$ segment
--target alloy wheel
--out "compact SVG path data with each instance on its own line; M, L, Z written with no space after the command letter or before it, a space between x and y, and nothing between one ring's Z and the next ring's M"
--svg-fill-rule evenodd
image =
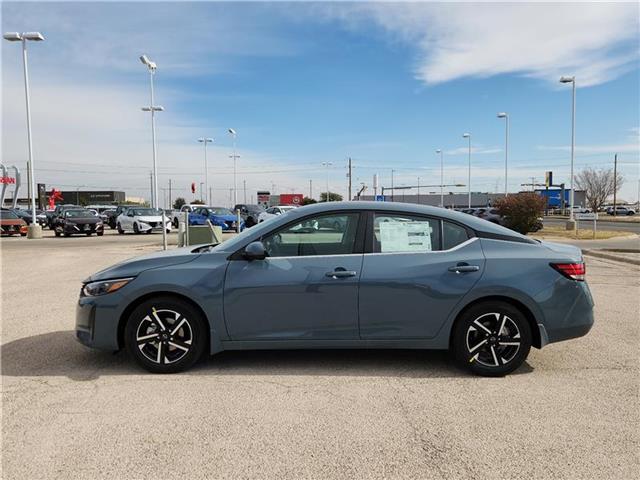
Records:
M503 313L492 312L484 314L475 319L468 328L466 334L466 347L470 357L469 363L475 362L486 367L500 367L509 363L516 357L521 346L521 334L515 321Z
M146 359L158 365L168 365L179 361L187 355L192 348L194 337L193 330L188 318L176 311L168 309L156 309L152 307L151 312L140 321L136 330L136 343L139 350Z

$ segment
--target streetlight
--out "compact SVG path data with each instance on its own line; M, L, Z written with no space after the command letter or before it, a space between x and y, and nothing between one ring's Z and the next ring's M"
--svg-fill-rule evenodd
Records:
M232 136L233 142L233 167L234 189L234 206L237 205L237 174L236 163L237 158L236 151L236 136L237 136L236 132L233 128L229 128L228 133Z
M31 199L32 221L28 228L28 238L42 238L42 229L36 219L36 210L35 205L36 189L35 176L33 162L33 150L31 124L30 97L28 75L28 65L26 41L44 41L44 36L39 32L26 32L22 33L14 32L8 32L3 35L5 40L13 42L22 41L23 65L25 94L27 129L29 162L28 163L28 172L29 188L31 192Z
M443 151L442 149L438 149L437 148L436 153L440 155L441 171L440 193L441 199L440 206L444 208L444 179L443 158Z
M207 204L211 206L212 199L210 198L210 194L208 188L208 175L207 152L207 143L213 143L214 140L211 138L202 137L198 139L198 142L203 143L204 147L204 153L205 175L205 183L204 198L207 198L207 194L209 197ZM201 191L202 194L202 188Z
M575 229L574 213L573 209L574 203L574 160L575 138L575 115L576 93L576 87L575 76L567 77L569 76L562 76L559 81L562 83L572 83L572 122L571 145L571 157L570 180L570 215L569 220L566 225L567 229Z
M506 125L505 136L505 198L508 194L508 183L507 176L508 172L507 168L508 164L508 157L509 135L509 114L505 112L501 112L497 114L497 118L503 118L506 120L505 125Z
M141 62L147 67L150 75L150 106L146 107L142 107L142 111L151 113L152 139L153 169L153 193L151 201L152 205L152 208L158 208L158 196L157 167L156 144L155 121L155 112L164 110L163 106L156 106L154 102L154 87L153 78L157 68L156 63L150 60L147 55L142 54L140 57Z
M471 134L469 133L464 133L462 138L467 138L468 140L468 208L471 208Z
M322 165L327 167L326 168L326 190L327 194L326 198L326 202L330 202L329 182L329 168L332 164L332 162L323 162Z

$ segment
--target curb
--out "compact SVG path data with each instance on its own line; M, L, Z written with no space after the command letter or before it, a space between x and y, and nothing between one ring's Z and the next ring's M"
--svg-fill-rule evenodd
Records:
M620 255L616 255L595 250L582 250L583 254L589 256L617 261L619 262L632 264L636 265L640 265L640 260L632 259L624 257Z

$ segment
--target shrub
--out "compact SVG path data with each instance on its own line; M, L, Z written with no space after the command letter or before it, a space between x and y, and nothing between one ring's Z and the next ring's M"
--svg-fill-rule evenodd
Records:
M500 215L504 217L506 227L523 234L537 230L536 226L538 219L542 214L545 207L545 200L542 196L532 192L525 192L507 196L497 200L494 205Z

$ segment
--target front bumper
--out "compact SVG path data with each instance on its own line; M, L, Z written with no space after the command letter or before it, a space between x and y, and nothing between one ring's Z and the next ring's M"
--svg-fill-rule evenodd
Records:
M138 225L139 230L143 232L147 232L152 231L162 232L162 226L160 222L142 223L141 221ZM165 225L165 228L170 231L171 229L171 222L167 221Z
M88 347L109 351L115 351L119 349L118 334L118 320L120 316L120 309L122 304L125 300L117 291L113 293L105 296L95 297L79 297L76 307L76 313L75 336L78 341Z
M104 226L105 225L101 224L77 223L79 224L65 224L64 226L60 226L56 227L56 231L69 235L79 234L83 234L98 233L103 232Z

